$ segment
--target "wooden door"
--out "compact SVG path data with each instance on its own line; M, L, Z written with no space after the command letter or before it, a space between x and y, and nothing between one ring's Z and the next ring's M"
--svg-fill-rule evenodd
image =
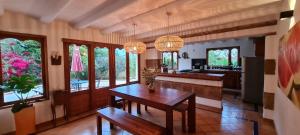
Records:
M90 45L82 43L70 42L64 42L64 50L65 82L65 87L69 94L68 98L68 115L71 116L77 115L88 111L91 109L91 75L90 76L91 67L89 63L91 63L91 49Z

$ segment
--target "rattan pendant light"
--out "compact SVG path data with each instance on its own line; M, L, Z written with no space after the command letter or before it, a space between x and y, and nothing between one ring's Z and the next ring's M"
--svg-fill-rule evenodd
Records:
M134 36L133 38L134 40L132 40L124 44L124 49L125 47L126 52L131 53L140 54L145 52L146 48L146 44L142 43L144 42L134 41L135 40L135 30L136 24L133 24L134 30Z
M174 35L170 35L169 24L169 18L171 14L170 12L165 13L167 14L168 18L168 31L167 35L163 36L160 37L156 39L154 44L156 49L159 51L180 51L178 50L184 46L184 40L178 36Z

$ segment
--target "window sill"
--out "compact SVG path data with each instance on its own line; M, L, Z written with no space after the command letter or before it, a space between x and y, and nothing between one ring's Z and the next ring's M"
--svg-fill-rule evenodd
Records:
M46 101L50 99L48 98L39 98L41 99L36 99L32 101L29 102L31 103L36 103ZM5 109L10 108L12 107L14 103L9 103L9 104L1 106L0 109L1 110Z

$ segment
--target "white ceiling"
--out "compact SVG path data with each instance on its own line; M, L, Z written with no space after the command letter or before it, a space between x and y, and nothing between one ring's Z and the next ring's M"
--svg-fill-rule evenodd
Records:
M277 19L275 15L279 13L279 8L280 0L0 0L0 9L10 10L27 14L37 18L46 23L50 23L56 19L64 20L78 28L95 27L106 32L122 32L128 35L131 35L132 27L133 22L137 24L137 37L144 38L155 35L164 34L161 30L165 30L167 21L166 11L172 12L172 16L170 18L170 23L173 27L173 32L178 32L185 31L189 29L203 29L203 27L209 27L231 23L236 23L250 19L254 19L265 16L268 16L270 20ZM187 27L187 24L193 25L193 27ZM204 25L200 22L205 22L208 23ZM262 21L269 21L265 19Z

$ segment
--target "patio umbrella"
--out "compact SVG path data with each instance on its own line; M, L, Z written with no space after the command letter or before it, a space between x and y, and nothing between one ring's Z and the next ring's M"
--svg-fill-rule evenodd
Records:
M84 70L83 65L81 59L80 50L79 46L74 45L73 53L72 57L71 70L73 72L75 72L76 77L78 80L79 81L78 75L77 77L78 72L82 72Z
M74 45L73 55L72 56L71 71L76 72L81 72L85 69L83 69L83 65L81 59L80 50L79 46Z

